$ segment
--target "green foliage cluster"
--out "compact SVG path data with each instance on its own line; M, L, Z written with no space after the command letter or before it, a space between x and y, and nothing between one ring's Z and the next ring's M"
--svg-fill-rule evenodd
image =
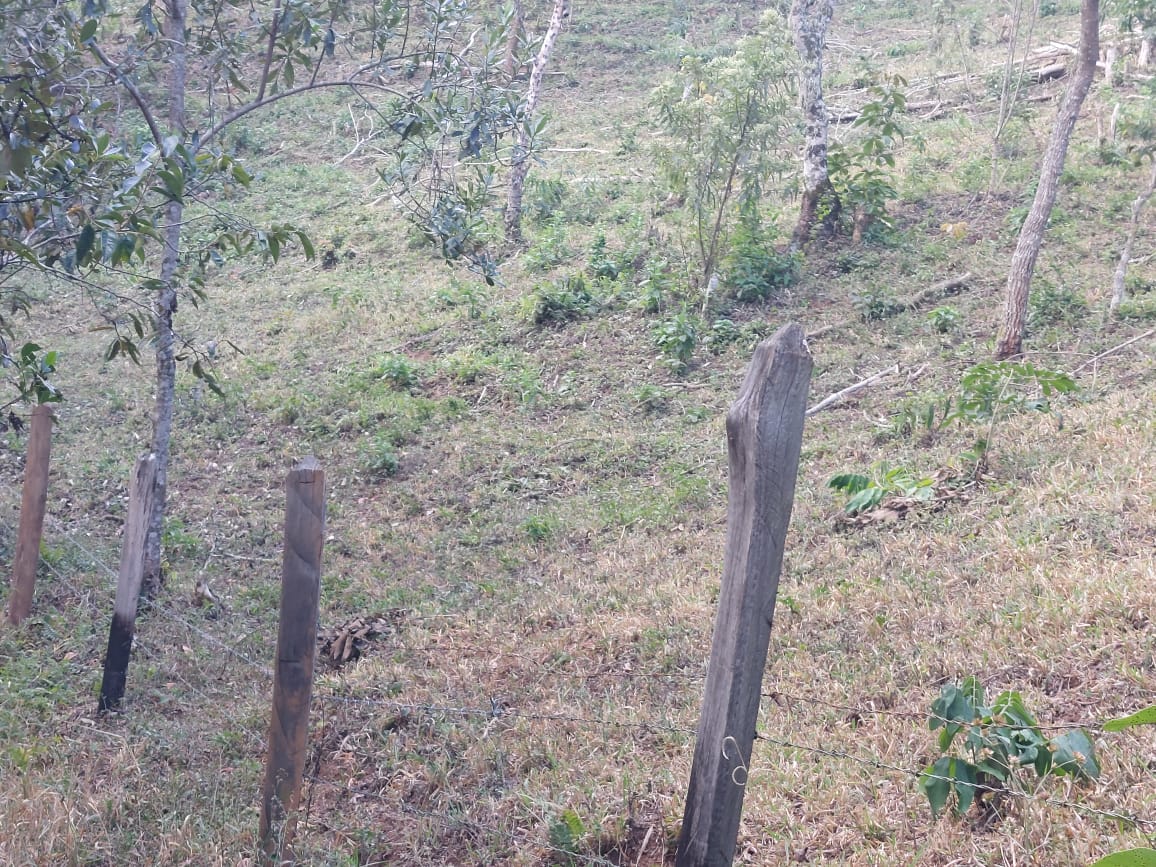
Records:
M558 325L586 317L597 310L601 304L600 300L591 290L584 275L578 273L565 278L541 284L535 288L534 293L526 300L526 315L537 326Z
M778 251L773 244L773 236L755 217L743 215L730 241L730 248L723 261L723 271L726 276L726 284L736 299L743 302L761 301L772 297L776 291L795 285L801 277L801 254Z
M901 76L895 75L870 88L871 99L862 108L851 128L860 134L850 142L837 142L828 149L828 175L840 209L839 217L853 220L857 240L871 223L891 227L886 208L887 203L899 197L892 177L896 164L896 154L909 133L903 119L906 110L905 81Z
M684 57L680 72L655 90L651 104L670 140L658 155L659 167L671 191L685 200L692 217L691 234L701 282L704 286L719 265L736 214L755 215L768 181L783 174L793 157L789 146L793 132L795 54L788 38L788 28L778 12L767 10L755 32L737 42L733 54L705 61L697 56Z
M872 474L841 473L828 480L828 487L840 492L848 498L843 507L849 515L856 515L876 508L889 494L924 501L931 500L935 494L936 479L917 475L907 468L902 466L892 467L883 462L872 468Z
M1079 323L1087 315L1087 304L1084 298L1068 286L1055 286L1043 280L1037 280L1029 297L1028 320L1029 329L1035 331L1061 323L1071 325Z
M14 356L3 351L3 343L0 341L0 370L4 371L5 378L15 391L15 396L5 404L0 405L0 410L6 409L17 402L33 401L37 404L59 402L64 399L60 391L49 379L55 374L59 354L55 351L46 351L37 344L29 342L23 345L19 353Z
M949 305L943 305L930 311L927 318L930 326L933 331L940 334L945 334L958 330L962 322L962 317L958 309Z
M654 343L662 353L664 362L672 372L678 374L684 372L692 359L698 341L699 325L695 316L684 307L677 313L663 320L654 328L653 335Z
M926 795L933 813L939 814L950 800L957 814L962 815L975 803L983 803L986 795L990 800L1008 791L1017 790L1023 778L1033 772L1040 779L1050 775L1068 775L1080 780L1095 780L1101 775L1091 738L1083 729L1069 729L1054 737L1047 737L1017 691L1003 691L988 706L982 684L974 677L967 677L960 685L948 684L932 704L929 726L932 731L939 730L937 745L943 755L926 768L920 777L919 785Z

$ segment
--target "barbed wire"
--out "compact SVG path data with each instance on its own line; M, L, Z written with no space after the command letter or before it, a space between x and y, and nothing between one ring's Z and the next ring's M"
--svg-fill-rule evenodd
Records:
M426 703L320 693L315 691L313 698L322 703L387 709L396 714L421 714L480 718L492 721L507 718L633 730L648 733L669 732L696 737L696 729L666 723L629 721L561 713L536 713L516 707L497 697L490 697L488 707ZM765 734L755 734L757 740L783 748L846 761L878 770L884 770L917 780L935 780L985 793L1043 803L1143 828L1156 828L1156 820L1057 798L1039 797L1036 793L982 783L965 781L903 766L876 757L858 755L842 750L805 744ZM849 714L873 714L904 719L937 720L943 723L962 723L934 714L848 704L775 690L761 693L762 698L823 707ZM178 624L269 678L273 673L269 667L256 661L244 652L170 610L144 598L141 605ZM586 680L608 677L627 679L662 679L696 682L704 680L705 673L667 672L603 671L589 673L547 669L546 674ZM116 580L119 573L53 517L49 516L59 533L94 566ZM88 598L90 607L98 613L102 607L91 598L91 591L82 590L50 559L40 558L54 578L78 597ZM1041 730L1081 729L1102 733L1095 725L1065 722L1036 725ZM587 863L614 865L609 860L579 855L568 850L552 849L573 858L585 858ZM459 817L430 813L425 817L458 825L470 822ZM514 657L533 664L542 664L525 654L491 651L491 655ZM212 697L187 680L183 685L208 703ZM245 733L256 746L264 748L264 740L253 732ZM509 835L504 830L478 826L483 831ZM0 519L0 524L9 534L16 535L12 527ZM431 645L416 650L445 650L443 646ZM417 815L422 813L404 804L399 808ZM314 777L313 782L336 785ZM980 725L1008 725L994 722Z
M138 604L141 609L156 614L181 625L207 642L222 650L268 678L272 678L273 673L269 666L255 660L234 645L218 637L168 608L146 597L139 597ZM50 515L46 518L51 521L56 530L95 567L102 571L115 581L119 580L119 571L114 569L90 548L83 543L57 519ZM75 592L80 593L51 563L42 558L42 562L47 563L52 572L67 586Z
M666 732L695 735L695 729L668 723L626 721L559 713L535 713L514 707L497 697L490 697L490 707L477 707L404 702L391 700L320 694L315 693L313 697L318 701L336 704L373 707L386 709L396 714L418 714L482 718L493 720L508 718L571 723L607 728L633 729L649 733Z

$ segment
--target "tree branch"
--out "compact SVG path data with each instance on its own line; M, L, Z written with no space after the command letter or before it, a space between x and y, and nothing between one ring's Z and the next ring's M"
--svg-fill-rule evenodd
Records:
M377 83L352 79L343 79L305 84L277 93L265 98L259 98L232 111L210 128L201 138L202 144L212 140L230 125L244 116L259 108L273 104L283 99L314 90L333 88L349 88L355 90L363 88L377 90L398 97L407 98L406 94L388 86Z
M95 42L90 42L89 47L92 52L110 73L114 75L126 89L142 115L156 144L161 147L163 143L163 137L148 105L144 97L136 86L106 54Z

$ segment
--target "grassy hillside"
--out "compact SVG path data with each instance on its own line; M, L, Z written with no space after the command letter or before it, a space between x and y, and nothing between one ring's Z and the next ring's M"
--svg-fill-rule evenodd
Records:
M723 557L727 471L723 420L757 340L792 320L814 333L812 403L885 368L898 372L809 419L739 843L742 864L1080 864L1147 840L1156 827L1151 734L1102 734L1102 721L1154 703L1156 421L1152 335L1095 362L1095 356L1151 329L1142 302L1122 321L1102 315L1129 208L1146 172L1103 160L1096 133L1116 102L1140 98L1131 80L1111 91L1098 81L1080 123L1037 273L1028 360L1072 375L1080 390L1054 400L1051 413L1007 411L990 422L924 427L922 411L960 392L963 374L991 356L1006 269L1063 81L1034 85L993 149L1003 25L981 4L841 3L831 35L830 106L839 114L863 104L870 75L906 76L914 135L900 154L892 230L817 241L806 251L800 283L761 304L720 301L699 321L703 298L678 275L689 242L686 211L663 205L648 96L688 51L722 54L758 17L754 6L685 1L674 5L594 2L575 7L543 97L551 138L527 194L527 248L508 258L495 288L434 260L375 184L373 142L356 149L358 109L330 96L252 116L233 143L257 177L249 194L227 204L256 219L295 220L310 230L320 254L311 264L235 262L210 285L210 303L182 313L184 335L218 342L222 400L186 374L180 379L166 539L168 588L139 618L125 715L94 716L131 465L150 437L150 371L104 360L91 309L58 294L36 309L36 338L63 353L43 570L29 625L0 634L0 862L15 864L243 864L254 850L276 630L284 475L303 455L318 455L330 482L320 628L332 637L357 618L376 620L356 662L318 667L298 859L314 865L665 864L681 817ZM1080 723L1095 733L1103 775L1095 785L1054 778L967 817L933 818L913 776L937 757L926 714L943 685L976 674L991 693L1018 689L1044 726ZM891 499L883 509L849 520L828 479L885 465L937 482L931 502ZM11 433L0 446L0 562L10 562L25 444ZM654 336L686 306L698 336L687 368L672 371ZM1076 5L1062 2L1038 22L1035 42L1076 40ZM1136 243L1135 288L1151 291L1151 218ZM964 274L963 289L906 307L898 303ZM558 284L581 272L592 297L559 296ZM602 283L590 273L607 256L631 265ZM990 445L981 473L966 454L981 437ZM789 227L794 203L768 200ZM198 605L196 586L207 583L217 602Z

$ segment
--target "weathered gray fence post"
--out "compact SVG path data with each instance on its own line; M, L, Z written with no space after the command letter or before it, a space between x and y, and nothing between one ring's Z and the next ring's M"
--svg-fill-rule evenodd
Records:
M117 710L124 696L142 579L148 519L151 514L156 473L156 455L149 453L138 458L132 475L128 513L123 532L121 557L116 594L98 706L98 712Z
M315 457L305 458L288 476L280 614L266 772L263 785L259 832L261 852L276 865L282 862L292 839L306 756L309 715L317 637L321 556L325 531L325 475Z
M792 322L758 346L738 396L726 418L730 468L727 539L719 606L683 821L676 856L676 867L721 867L732 864L750 762L786 535L792 508L812 364L802 328Z
M25 468L20 516L15 550L8 616L12 625L19 625L31 611L46 508L53 415L50 406L41 403L32 412Z

